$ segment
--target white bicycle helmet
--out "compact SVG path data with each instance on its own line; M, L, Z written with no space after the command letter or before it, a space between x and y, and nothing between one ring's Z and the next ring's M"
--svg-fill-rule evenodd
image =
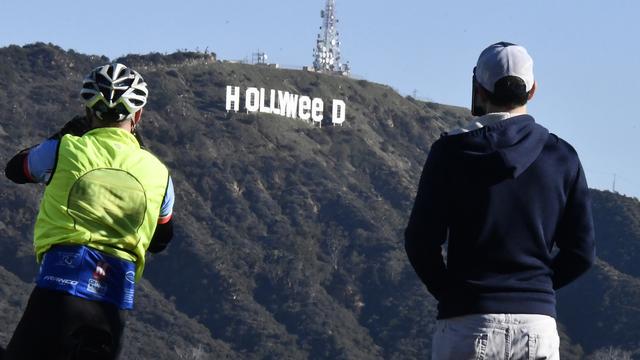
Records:
M146 83L139 73L119 63L112 63L95 68L85 77L80 95L85 101L86 106L91 109L98 118L108 121L123 121L130 118L140 109L146 104L148 92Z

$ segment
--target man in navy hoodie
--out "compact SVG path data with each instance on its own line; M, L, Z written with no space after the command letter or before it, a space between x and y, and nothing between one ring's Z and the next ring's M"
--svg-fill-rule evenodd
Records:
M468 126L445 134L433 144L424 167L413 209L405 234L405 248L412 266L429 291L438 301L438 319L432 347L432 359L559 359L559 339L556 326L555 291L573 281L592 265L595 257L594 232L588 188L579 158L572 146L537 123L527 114L526 105L536 91L532 59L522 46L502 42L490 46L481 53L474 71L472 113L476 116Z

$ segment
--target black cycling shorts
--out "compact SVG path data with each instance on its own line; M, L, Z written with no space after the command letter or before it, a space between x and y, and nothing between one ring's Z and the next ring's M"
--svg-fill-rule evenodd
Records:
M120 348L125 322L125 311L109 303L88 300L60 292L36 287L31 294L27 307L8 345L4 355L4 360L15 359L25 360L30 359L72 359L76 360L85 359L117 359Z

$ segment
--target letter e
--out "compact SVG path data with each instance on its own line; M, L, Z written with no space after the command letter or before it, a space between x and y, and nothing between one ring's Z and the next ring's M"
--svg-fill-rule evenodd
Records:
M310 108L311 110L311 99L307 96L301 96L299 102L299 118L303 120L307 121L310 119L311 115Z
M322 99L318 98L314 98L312 102L312 118L313 122L319 123L321 127L323 117L324 107L324 103Z

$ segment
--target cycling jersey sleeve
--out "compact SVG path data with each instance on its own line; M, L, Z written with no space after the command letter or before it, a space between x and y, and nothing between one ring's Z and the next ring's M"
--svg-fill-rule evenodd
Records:
M171 218L173 213L173 209L175 198L174 189L171 177L169 177L166 191L160 211L158 222L160 224L164 224L168 222Z
M26 160L25 173L33 182L42 183L48 182L55 166L59 140L51 139L44 142L29 150L28 155Z

